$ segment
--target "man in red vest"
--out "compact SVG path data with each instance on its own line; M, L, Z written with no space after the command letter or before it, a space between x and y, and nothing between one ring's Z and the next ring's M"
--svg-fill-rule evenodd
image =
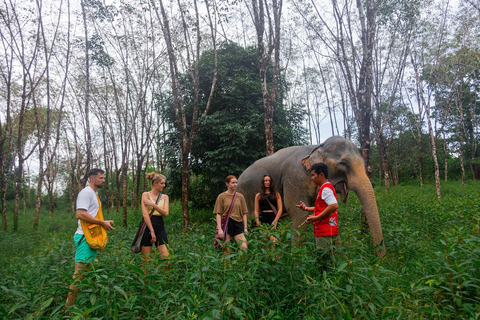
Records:
M333 185L328 180L328 166L324 163L317 163L311 166L311 179L316 185L320 186L320 190L316 199L314 207L308 207L301 201L298 207L305 211L313 212L314 213L306 218L306 223L313 223L314 230L314 234L316 241L316 246L322 255L326 253L333 255L333 250L339 242L338 215L338 205L337 196Z

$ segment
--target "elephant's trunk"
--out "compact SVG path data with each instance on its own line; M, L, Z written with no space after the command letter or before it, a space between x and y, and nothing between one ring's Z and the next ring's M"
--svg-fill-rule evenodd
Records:
M376 247L377 256L384 256L386 252L378 209L373 188L371 182L368 178L365 173L349 178L349 188L356 193L360 201L366 215L368 224L374 243Z

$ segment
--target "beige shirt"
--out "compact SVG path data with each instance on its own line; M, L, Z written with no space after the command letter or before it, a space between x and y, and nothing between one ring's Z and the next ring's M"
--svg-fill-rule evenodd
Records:
M230 218L236 221L241 222L243 221L243 215L247 214L248 211L245 200L243 195L237 192L236 198L232 210L230 214ZM233 198L233 194L229 194L225 192L220 194L217 198L214 209L213 214L221 214L222 218L226 215L230 207Z
M165 206L164 201L163 194L162 197L159 201L157 205L161 208L164 209ZM162 214L156 210L154 210L152 214L152 215L157 216L162 216ZM156 202L157 198L153 199L149 192L148 193L149 199L153 201L154 202ZM147 209L150 215L151 210L152 212L153 206L147 206Z

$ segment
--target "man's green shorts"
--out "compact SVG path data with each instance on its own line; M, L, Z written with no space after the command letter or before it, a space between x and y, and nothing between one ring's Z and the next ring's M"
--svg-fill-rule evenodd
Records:
M97 252L98 251L91 248L82 234L75 234L74 237L75 245L76 249L75 262L84 263L92 263L96 256Z

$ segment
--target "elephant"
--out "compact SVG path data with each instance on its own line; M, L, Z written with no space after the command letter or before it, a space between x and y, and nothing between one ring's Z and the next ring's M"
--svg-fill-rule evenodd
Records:
M308 214L295 206L302 200L307 206L313 206L319 189L310 179L310 167L315 163L323 162L328 165L329 173L328 180L333 184L337 193L346 202L349 190L353 190L357 195L365 212L368 224L378 256L382 256L387 252L384 244L381 224L373 187L366 173L364 161L357 148L351 141L339 136L332 136L319 145L299 146L288 147L280 150L269 156L259 159L250 166L239 176L238 181L237 191L244 195L248 207L249 213L253 213L255 193L259 192L261 178L268 173L273 179L283 199L284 208L291 218L291 228L297 231L308 215Z

